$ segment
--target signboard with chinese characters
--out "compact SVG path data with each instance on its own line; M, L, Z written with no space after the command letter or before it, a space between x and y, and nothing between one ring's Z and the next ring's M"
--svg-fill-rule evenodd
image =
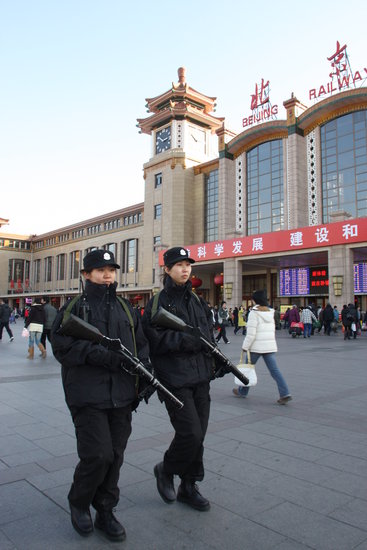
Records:
M325 96L330 95L334 92L339 92L351 88L355 88L359 85L362 85L363 81L367 78L367 68L359 69L353 73L349 61L347 53L347 44L341 45L339 41L337 41L335 51L327 59L331 65L331 71L329 74L329 81L315 88L309 89L309 100L317 100L325 98Z
M310 268L291 268L289 269L281 269L279 272L279 296L301 296L310 294Z
M328 267L327 266L323 267L312 268L310 271L310 294L312 295L316 294L320 295L324 295L329 293Z
M352 244L366 241L367 231L367 217L344 221L277 232L231 239L214 241L206 243L185 246L189 251L192 258L199 262L238 257L242 258L281 252L296 252L343 244ZM159 257L160 265L163 265L163 251L160 251Z
M354 292L357 293L367 293L367 263L357 263L359 264L354 264Z
M265 83L263 77L259 86L256 82L254 94L251 94L251 101L250 108L253 114L242 119L243 128L258 123L265 122L271 119L274 119L278 113L278 105L271 105L269 96L270 90L269 80Z

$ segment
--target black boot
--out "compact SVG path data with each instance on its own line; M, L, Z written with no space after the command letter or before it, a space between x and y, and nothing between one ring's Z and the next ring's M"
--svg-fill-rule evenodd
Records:
M71 514L71 521L74 528L81 536L88 536L93 530L93 524L89 508L87 509L81 509L76 507L69 503Z
M180 502L185 503L197 510L202 511L206 511L210 509L210 504L208 500L200 494L197 486L194 482L186 480L182 480L177 493L177 500Z
M157 482L157 488L160 495L163 500L167 503L173 503L176 499L176 495L173 482L173 476L166 473L164 469L164 463L162 462L157 464L154 468L154 474L156 478Z
M107 538L112 541L123 541L126 537L126 533L124 528L121 524L116 518L111 510L97 510L94 525L99 530L103 531Z

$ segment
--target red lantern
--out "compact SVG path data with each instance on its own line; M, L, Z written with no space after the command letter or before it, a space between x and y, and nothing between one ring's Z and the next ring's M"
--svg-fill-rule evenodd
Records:
M223 285L224 278L222 274L219 274L215 275L214 279L214 283L217 285Z
M192 288L195 288L193 289L200 287L202 284L202 280L199 278L193 275L191 279Z

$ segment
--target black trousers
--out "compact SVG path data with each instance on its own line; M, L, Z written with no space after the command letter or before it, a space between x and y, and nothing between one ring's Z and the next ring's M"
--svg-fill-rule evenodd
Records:
M41 343L45 348L46 350L46 337L51 344L50 334L51 336L51 328L49 329L45 329L45 327L42 333L41 338L41 340L40 338Z
M226 326L222 324L218 326L220 326L220 330L219 334L216 338L216 341L219 342L222 337L225 343L226 341L227 343L228 339L226 333Z
M90 406L71 410L77 438L77 451L80 460L75 470L73 481L68 497L71 504L82 509L87 509L92 504L96 510L111 510L117 505L119 498L118 482L120 469L123 463L124 453L131 430L131 406L113 409L97 409Z
M184 402L184 407L179 410L168 400L165 403L170 419L172 425L175 430L175 434L169 448L164 455L164 467L167 474L176 475L193 482L200 481L204 478L203 456L204 448L203 444L208 425L210 409L210 404L209 383L205 382L189 388L183 388L171 390L178 398Z
M13 334L9 326L9 322L0 322L0 340L2 339L3 329L5 328L10 338L14 337L13 336Z

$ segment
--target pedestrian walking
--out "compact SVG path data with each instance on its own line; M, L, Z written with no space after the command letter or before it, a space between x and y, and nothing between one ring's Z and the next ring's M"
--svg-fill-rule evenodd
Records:
M41 303L43 304L45 315L45 322L41 338L41 342L46 351L46 337L50 343L51 341L51 329L54 321L57 315L57 310L51 305L49 301L49 297L45 297L41 298Z
M204 466L203 462L204 442L208 424L210 408L209 384L213 371L213 359L202 349L200 340L182 332L154 326L152 319L156 310L161 306L190 325L199 327L205 337L213 341L212 328L212 313L205 302L193 293L190 280L192 260L186 248L174 247L164 252L164 265L163 290L148 302L143 318L144 330L150 344L151 358L157 378L173 392L185 405L178 411L167 399L165 403L171 423L175 431L173 439L161 462L156 465L154 469L159 494L165 503L173 503L176 499L199 511L207 511L211 504L199 491L197 483L204 479ZM181 481L176 495L174 484L174 475L179 476Z
M244 337L246 333L247 313L242 305L241 305L239 309L238 322L238 329L241 330L242 330L242 334Z
M122 356L98 344L60 334L59 329L67 312L81 317L97 328L104 335L114 339L119 338L132 355L137 355L145 365L149 366L148 345L141 326L141 318L136 316L129 302L119 298L116 293L116 270L120 267L115 261L113 253L98 248L84 256L82 273L85 283L83 295L65 306L57 314L51 333L53 353L62 366L62 379L66 403L71 413L75 429L79 460L68 496L72 525L80 535L87 536L94 530L90 509L91 505L96 511L94 526L112 541L123 541L126 536L125 529L112 512L119 500L120 491L118 485L120 469L123 463L126 445L131 432L132 409L136 400L136 378L122 369Z
M220 332L216 338L216 342L219 342L222 337L225 343L225 344L229 344L230 342L227 337L226 332L226 327L227 327L229 323L228 318L229 320L229 313L227 307L226 301L222 301L221 306L218 311L218 323L220 328Z
M331 324L334 320L335 318L333 309L330 303L327 303L323 312L324 332L325 334L330 336L332 327Z
M255 365L258 359L262 357L272 377L275 381L278 387L279 395L278 404L283 405L289 402L292 398L285 380L277 365L275 355L277 351L277 345L275 337L275 330L274 313L273 309L269 307L265 291L258 290L253 293L252 298L254 306L248 315L247 332L242 347L245 352L250 351L251 363ZM247 397L250 387L240 386L232 390L235 397Z
M44 360L46 357L46 351L44 347L41 342L41 337L45 321L45 314L42 303L40 298L35 298L29 311L29 313L25 320L24 326L28 329L29 333L28 346L28 354L27 358L33 361L34 357L34 344L38 347L41 353L41 356Z
M304 338L309 337L311 336L312 330L312 326L313 322L317 322L317 319L310 307L304 307L302 311L300 317L300 319L304 326Z
M353 339L356 339L357 335L358 319L357 311L355 305L351 303L348 304L349 318L351 321L350 329L352 334L353 334Z
M4 299L0 299L0 341L2 340L3 328L4 330L4 327L7 332L9 337L9 341L12 342L14 339L13 333L9 326L10 317L12 312L11 308L8 304L8 300L9 299L5 298Z
M353 317L349 310L348 306L344 303L341 314L342 319L342 323L344 330L344 340L350 340L352 332L351 331L351 326L353 319Z

